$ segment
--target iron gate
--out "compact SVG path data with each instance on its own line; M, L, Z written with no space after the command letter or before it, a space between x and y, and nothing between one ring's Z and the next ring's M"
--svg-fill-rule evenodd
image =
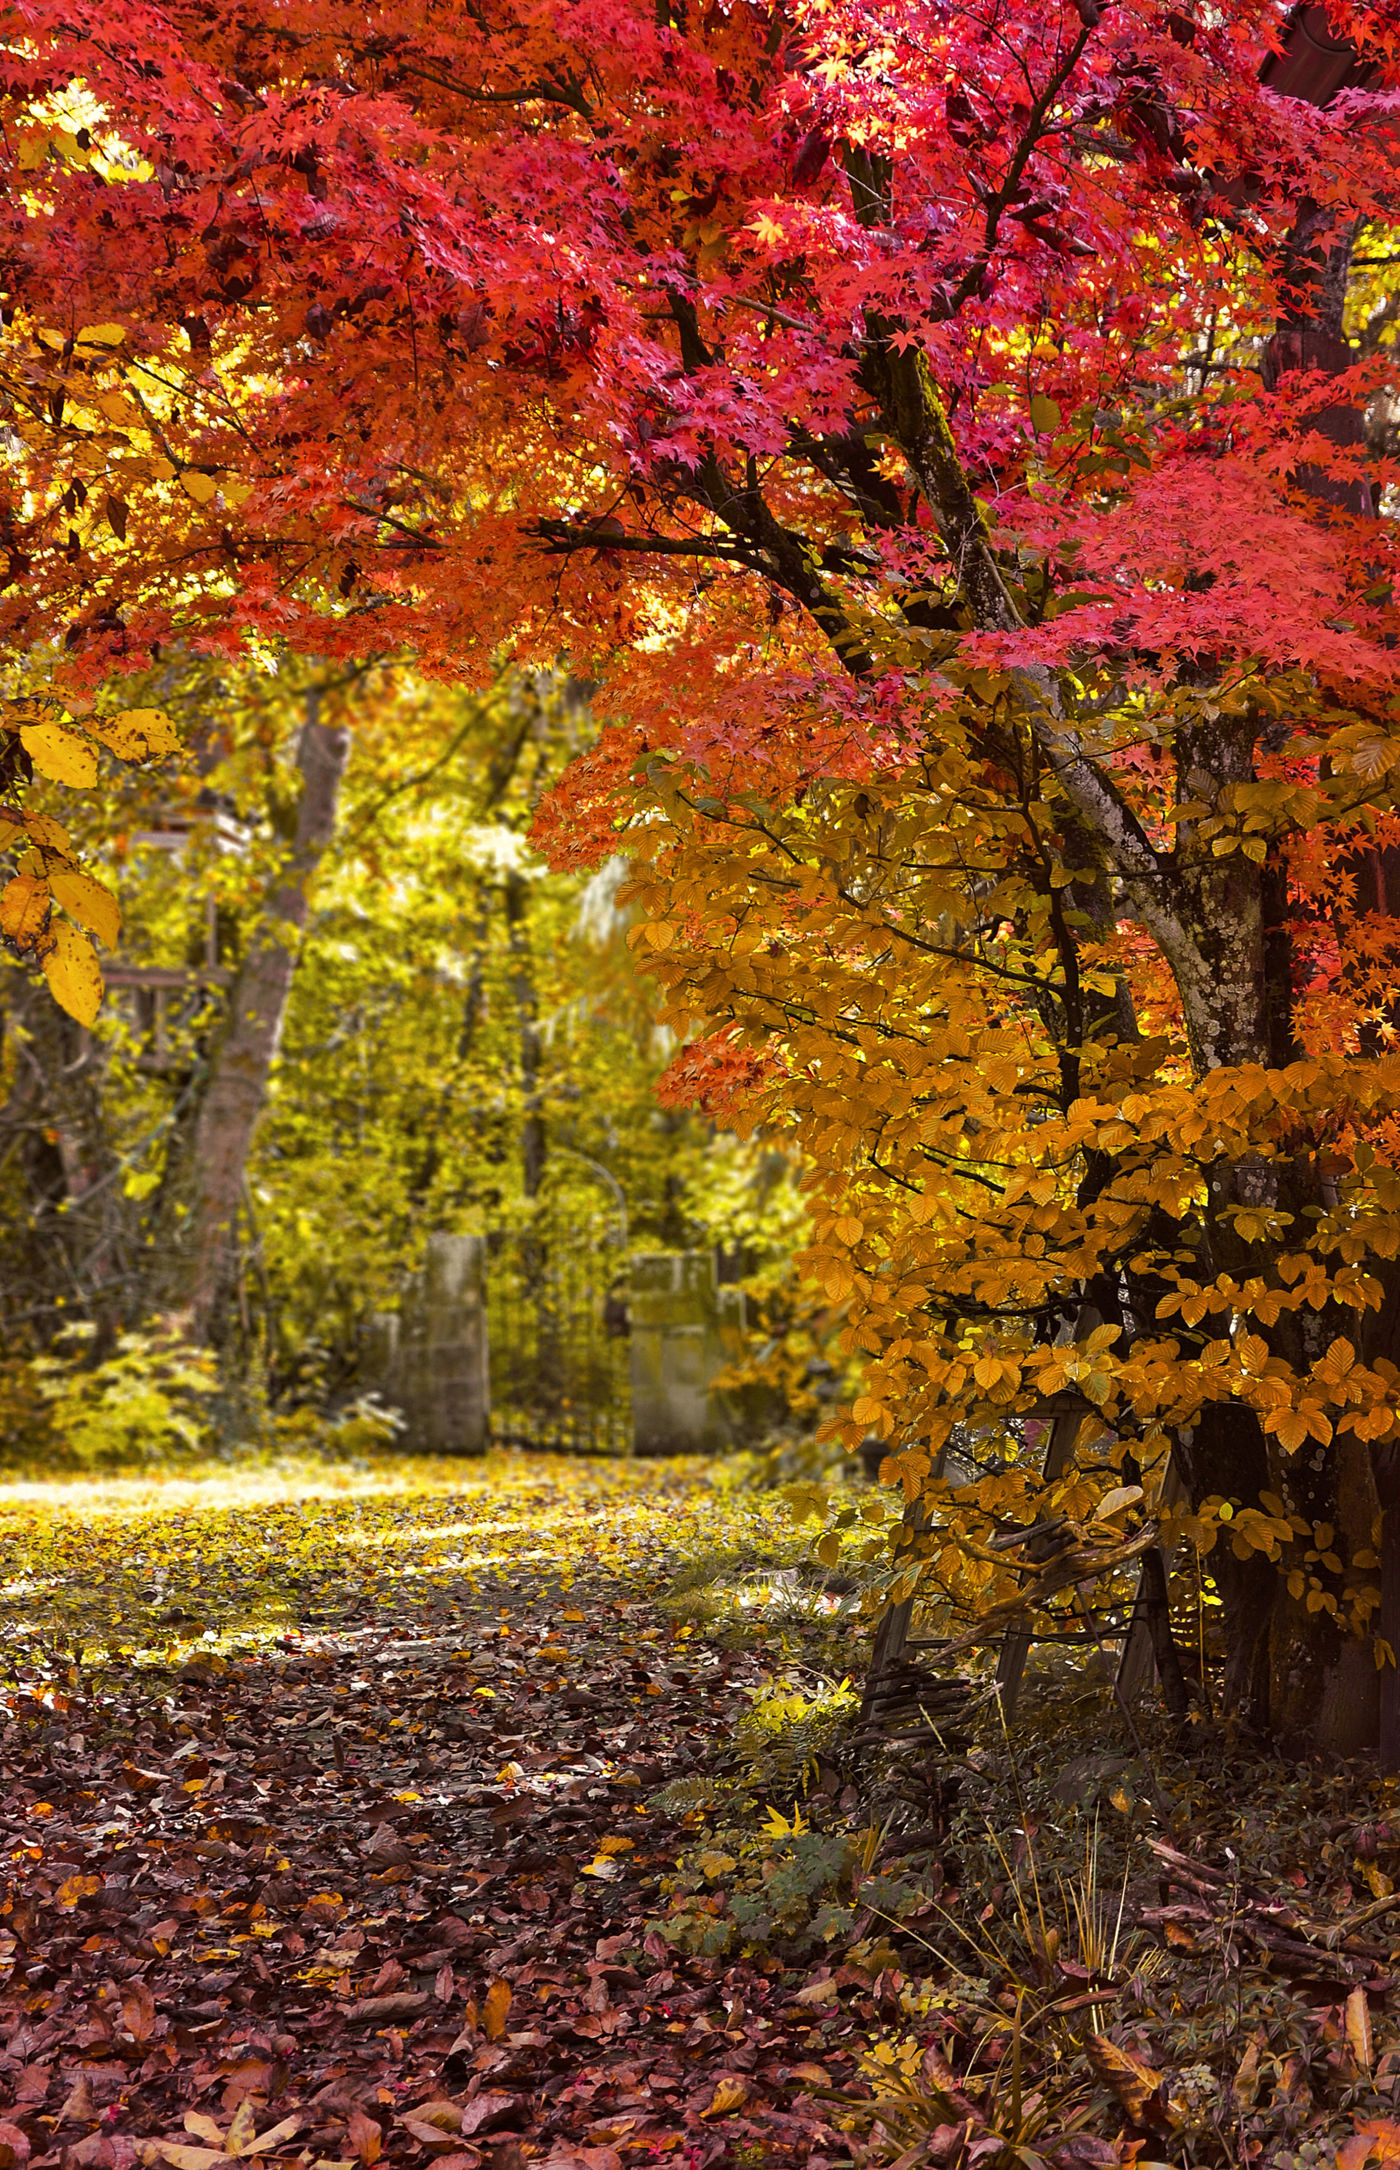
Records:
M491 1437L497 1442L557 1450L620 1454L632 1451L632 1415L626 1290L627 1230L621 1195L602 1192L612 1179L589 1164L589 1173L569 1172L547 1181L539 1198L507 1208L487 1223L485 1273L489 1348Z

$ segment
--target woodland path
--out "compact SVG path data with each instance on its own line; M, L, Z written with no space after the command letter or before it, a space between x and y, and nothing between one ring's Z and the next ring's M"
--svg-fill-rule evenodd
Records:
M240 2157L271 2165L439 2164L441 2170L621 2170L625 2164L839 2166L850 2154L803 2088L849 2077L872 2006L860 1978L830 1982L814 2004L779 1964L679 1959L646 1926L685 1831L647 1798L714 1755L765 1669L759 1654L714 1647L651 1602L686 1550L719 1545L764 1561L793 1550L776 1502L719 1490L705 1464L622 1465L496 1456L484 1464L297 1465L194 1482L13 1486L0 1490L1 1627L8 1720L0 1734L0 2165L213 2169Z

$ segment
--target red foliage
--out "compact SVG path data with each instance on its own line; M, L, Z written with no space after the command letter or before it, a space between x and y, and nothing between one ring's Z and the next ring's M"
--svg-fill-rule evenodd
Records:
M1322 107L1271 59L1289 29L1277 0L1234 0L1194 15L1167 0L792 0L675 8L649 0L554 0L451 14L418 0L382 12L345 0L19 0L0 67L7 188L0 214L5 381L20 460L0 506L0 634L13 652L61 642L78 683L172 643L232 649L252 630L326 654L411 647L427 667L486 678L505 655L569 657L627 726L606 737L543 824L563 858L610 849L639 749L674 751L704 766L715 794L794 792L818 775L856 775L918 741L951 691L938 666L957 637L964 667L1108 668L1131 686L1256 667L1304 674L1348 715L1379 714L1393 680L1394 526L1368 516L1394 469L1325 425L1324 410L1357 405L1374 375L1257 374L1254 363L1332 241L1394 206L1400 47L1390 6L1337 0L1331 26L1363 40L1367 58ZM957 555L878 421L870 366L919 355L1008 563L1027 576L1016 631L959 621ZM1315 894L1342 878L1320 852L1306 873ZM1316 360L1299 334L1271 367Z
M781 1058L772 1050L757 1050L720 1031L686 1045L677 1053L659 1082L656 1095L665 1106L695 1106L725 1127L746 1135L761 1117L763 1092L782 1072Z

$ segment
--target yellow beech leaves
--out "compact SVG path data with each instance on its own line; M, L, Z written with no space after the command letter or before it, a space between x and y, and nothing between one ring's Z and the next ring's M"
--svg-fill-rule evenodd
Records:
M104 989L102 973L92 944L78 928L61 921L53 927L52 945L41 962L51 991L60 1005L81 1024L90 1025L98 1014Z
M82 789L91 787L97 780L98 766L96 749L88 741L57 723L43 721L38 723L21 725L19 735L25 750L38 773L55 781Z
M180 750L178 738L164 712L152 707L137 707L104 717L94 716L87 725L89 732L119 758L130 763L162 759Z
M92 937L109 949L115 947L121 934L121 910L108 887L77 863L67 828L19 798L29 774L72 789L88 789L98 780L100 748L132 763L162 758L178 749L177 735L162 711L149 707L75 717L55 698L40 693L0 703L0 768L17 802L0 804L0 849L17 856L17 871L0 893L0 933L19 957L40 966L56 1002L82 1025L91 1025L100 1007L105 983ZM116 327L96 327L92 336Z

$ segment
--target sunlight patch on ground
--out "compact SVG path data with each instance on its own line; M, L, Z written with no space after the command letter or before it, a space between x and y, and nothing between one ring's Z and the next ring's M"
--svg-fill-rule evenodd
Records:
M616 1578L618 1599L665 1579L683 1557L714 1544L718 1530L758 1570L802 1546L778 1497L739 1491L723 1464L698 1459L617 1461L499 1451L472 1461L384 1454L341 1466L310 1456L237 1468L218 1463L169 1475L0 1483L0 1543L9 1579L0 1592L0 1667L14 1675L47 1674L112 1653L140 1666L245 1655L292 1635L440 1633L452 1587L499 1583L505 1609L565 1598L576 1575Z

